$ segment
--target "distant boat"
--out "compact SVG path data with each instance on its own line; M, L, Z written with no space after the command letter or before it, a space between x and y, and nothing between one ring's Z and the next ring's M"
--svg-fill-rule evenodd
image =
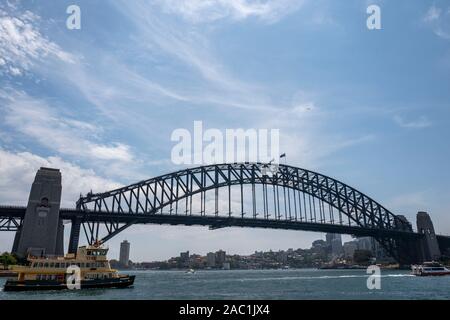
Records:
M195 270L194 269L190 269L188 270L184 273L194 274L195 272Z
M412 271L412 274L416 276L439 276L450 275L450 270L439 263L434 261L432 262L426 262L425 261L423 265L414 265L411 267Z

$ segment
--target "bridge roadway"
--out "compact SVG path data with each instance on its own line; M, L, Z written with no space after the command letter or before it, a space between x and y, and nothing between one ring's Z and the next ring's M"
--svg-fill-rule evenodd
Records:
M147 214L135 214L96 212L91 212L68 208L60 208L60 218L64 220L77 220L80 222L96 222L111 221L112 216L115 222L129 225L136 224L160 224L194 226L192 225L205 226L209 226L210 229L215 229L227 227L240 227L263 228L290 230L297 230L321 232L347 234L358 236L386 237L393 238L420 238L422 235L418 233L394 230L345 225L346 224L337 224L310 222L299 221L284 219L266 219L203 215ZM0 206L0 222L3 220L21 220L25 217L26 207L20 206ZM442 236L436 236L442 240L450 241L450 237ZM0 223L0 231L2 231L2 225L7 225ZM9 231L13 231L18 230L15 228Z

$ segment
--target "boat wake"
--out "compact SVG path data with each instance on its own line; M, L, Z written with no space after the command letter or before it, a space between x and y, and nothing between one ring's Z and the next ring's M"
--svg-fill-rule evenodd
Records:
M285 277L277 277L255 278L247 278L239 279L239 281L278 281L283 280L287 281L292 280L304 280L327 279L335 279L358 278L366 278L372 274L365 274L363 275L347 275L325 276L301 276L295 277L297 276ZM414 275L408 274L389 274L385 275L381 274L380 276L381 278L388 277L414 277Z

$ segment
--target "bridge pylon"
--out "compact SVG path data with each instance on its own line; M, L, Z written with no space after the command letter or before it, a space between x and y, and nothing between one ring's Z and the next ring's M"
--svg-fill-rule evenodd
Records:
M435 232L433 223L430 216L427 212L419 211L417 214L417 230L419 233L424 235L421 241L420 245L420 249L422 260L426 261L439 260L441 257L441 253L438 241Z
M21 257L25 257L29 254L40 256L41 255L64 255L63 244L64 227L59 215L62 188L61 183L61 174L59 169L42 168L37 171L30 193L27 207L22 226L17 232L12 251Z

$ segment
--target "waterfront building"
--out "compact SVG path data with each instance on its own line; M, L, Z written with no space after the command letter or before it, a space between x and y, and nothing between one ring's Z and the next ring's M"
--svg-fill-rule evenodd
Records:
M120 264L124 266L128 266L129 264L130 245L130 243L126 240L124 240L120 245L120 249L119 260Z
M226 252L222 250L220 250L216 252L215 257L216 260L215 260L218 266L223 266L226 260Z
M357 239L358 249L359 250L364 250L371 251L373 254L374 252L374 239L371 237L362 237Z
M181 252L180 254L180 258L181 262L185 262L189 261L190 256L189 251L185 251L187 252Z
M323 240L316 240L312 242L312 248L322 248L326 247L327 243Z
M341 255L343 250L342 245L342 237L340 234L328 233L326 235L326 242L328 246L329 250L329 251L333 257L337 257Z
M348 258L353 259L354 252L358 249L358 245L357 241L354 240L354 241L347 242L343 244L344 257L348 259Z
M215 253L211 252L207 253L207 258L206 256L207 263L207 267L211 267L212 268L216 266L216 258Z
M190 263L190 256L189 251L185 251L187 252L181 252L180 255L180 259L181 267L188 267Z
M284 264L287 263L288 257L288 253L284 251L279 251L277 255L277 261Z

